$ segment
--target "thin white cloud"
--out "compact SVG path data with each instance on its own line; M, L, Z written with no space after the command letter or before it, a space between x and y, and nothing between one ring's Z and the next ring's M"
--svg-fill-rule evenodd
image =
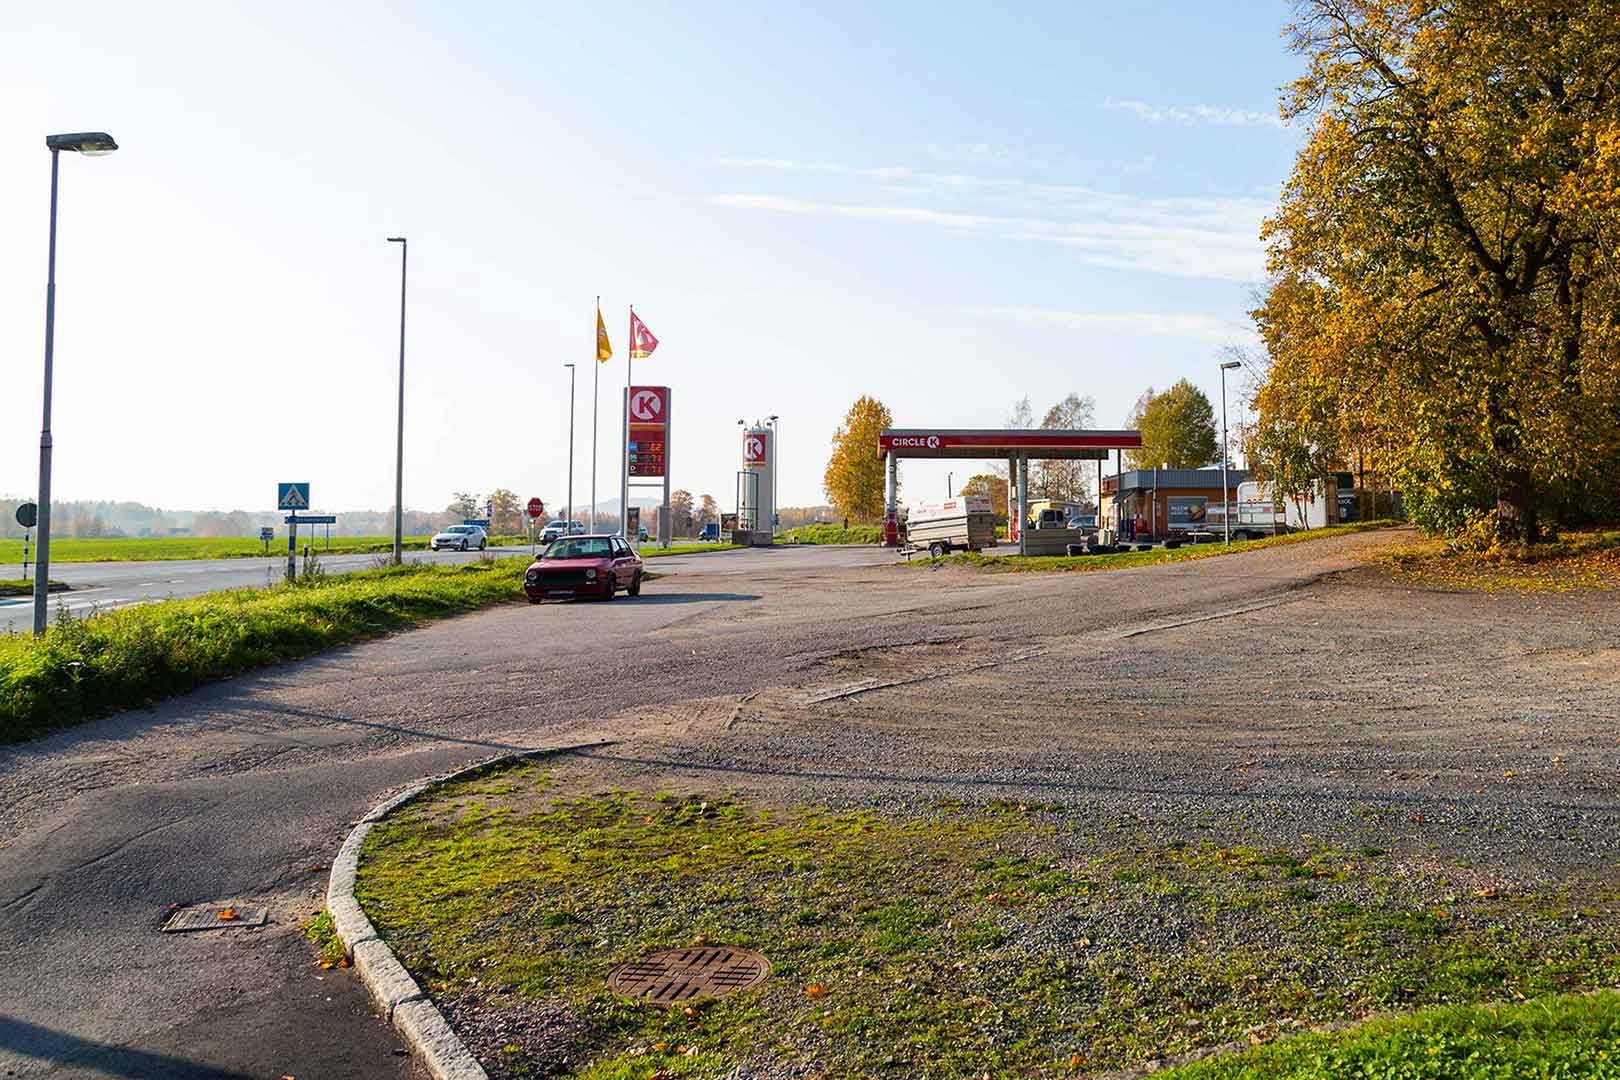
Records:
M777 159L724 159L724 164L755 171L832 174L868 182L868 194L884 201L811 199L773 193L727 193L710 196L711 204L734 208L940 227L986 233L1013 242L1053 244L1066 249L1081 262L1111 268L1145 270L1178 276L1247 282L1261 277L1265 260L1257 233L1271 204L1259 198L1228 196L1146 198L1071 185L1033 184L1021 180L931 173L902 166L868 167Z
M1075 330L1106 331L1134 334L1188 338L1211 343L1225 343L1253 337L1252 329L1206 314L1182 312L1097 312L1002 306L998 307L971 307L960 309L967 315L983 318L1005 318L1025 324Z
M1104 100L1103 108L1129 112L1146 122L1157 124L1171 123L1184 126L1205 125L1241 127L1269 127L1286 130L1287 125L1277 113L1206 104L1179 105L1156 105L1133 99L1115 99L1110 97Z

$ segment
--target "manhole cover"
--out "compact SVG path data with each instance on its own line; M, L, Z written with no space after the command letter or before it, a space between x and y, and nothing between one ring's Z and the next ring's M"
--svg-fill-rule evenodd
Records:
M663 951L615 967L608 976L608 987L616 993L657 1005L672 1005L700 998L725 996L761 983L768 975L771 967L765 956L752 950L727 947L704 947Z
M179 932L264 926L268 920L266 907L240 904L212 903L188 906L175 911L161 928L165 932Z

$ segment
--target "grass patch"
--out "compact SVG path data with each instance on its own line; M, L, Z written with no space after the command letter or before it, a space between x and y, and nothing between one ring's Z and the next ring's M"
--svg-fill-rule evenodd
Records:
M1620 589L1620 531L1586 531L1566 534L1553 541L1513 551L1474 552L1455 550L1442 540L1423 541L1380 556L1383 561L1398 577L1417 587L1465 591L1502 592L1567 592L1590 589Z
M647 545L638 550L638 554L644 559L698 553L736 550L744 546L726 543L703 543L673 544L668 548L661 549L653 545Z
M1346 1032L1295 1037L1229 1058L1209 1060L1159 1073L1170 1080L1314 1080L1331 1077L1375 1077L1381 1080L1516 1080L1523 1077L1590 1078L1594 1080L1620 1079L1620 993L1606 992L1592 995L1555 995L1513 1005L1453 1007L1423 1011L1409 1016L1376 1020Z
M30 596L34 593L35 584L33 579L0 579L0 597ZM68 590L68 586L61 582L52 580L49 585L49 592L56 592Z
M316 946L319 966L326 968L348 966L348 957L344 945L337 935L334 923L329 912L323 910L319 915L301 927L306 938Z
M53 538L50 546L51 562L156 561L265 557L265 544L256 538L202 538L180 537L126 538ZM307 544L319 555L390 553L393 549L392 537L332 537L329 549L319 533L311 540L306 533L301 533L300 550ZM23 540L0 539L0 563L21 563ZM491 547L528 545L528 537L490 537ZM404 537L404 550L428 550L430 536ZM287 540L284 534L269 543L269 556L285 557Z
M1156 548L1150 551L1081 556L990 556L974 552L963 552L942 557L907 560L903 565L929 567L943 564L972 566L998 572L1060 572L1112 570L1213 557L1394 527L1395 523L1380 521L1334 526L1253 540L1234 540L1229 546L1219 542L1188 545L1175 549Z
M0 744L29 738L119 709L146 703L267 664L308 656L333 646L403 629L428 619L521 599L526 557L447 565L413 565L309 579L297 585L220 591L193 598L148 603L78 618L59 608L55 623L41 639L11 633L0 638Z
M840 525L821 524L802 526L785 532L778 536L776 543L821 544L877 544L881 539L881 527L874 525L854 525L846 528Z
M1110 838L1093 818L1047 808L946 806L912 817L810 808L771 811L716 798L614 794L559 801L527 779L497 793L494 774L444 789L376 826L368 840L356 893L384 936L435 996L525 1015L564 1012L574 1044L536 1053L566 1053L579 1077L720 1077L774 1063L831 1077L1059 1075L1125 1065L1265 1033L1399 1009L1583 990L1620 979L1620 914L1610 885L1574 898L1559 886L1514 896L1468 885L1373 854L1303 840L1291 849ZM683 1013L638 1007L607 994L603 981L611 966L650 950L709 943L759 948L772 959L773 976L763 987ZM549 1075L556 1062L516 1047L501 1056L508 1075Z

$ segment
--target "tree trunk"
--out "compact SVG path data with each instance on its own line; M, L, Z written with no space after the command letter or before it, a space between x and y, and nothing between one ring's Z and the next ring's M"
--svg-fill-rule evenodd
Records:
M1497 488L1497 541L1500 546L1520 546L1534 543L1540 538L1532 483L1529 469L1514 467L1504 471L1499 478Z

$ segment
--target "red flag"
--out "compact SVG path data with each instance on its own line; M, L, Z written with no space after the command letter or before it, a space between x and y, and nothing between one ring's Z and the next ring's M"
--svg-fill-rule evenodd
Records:
M658 340L641 320L632 311L631 316L631 343L630 354L632 358L644 359L650 356L658 345Z

